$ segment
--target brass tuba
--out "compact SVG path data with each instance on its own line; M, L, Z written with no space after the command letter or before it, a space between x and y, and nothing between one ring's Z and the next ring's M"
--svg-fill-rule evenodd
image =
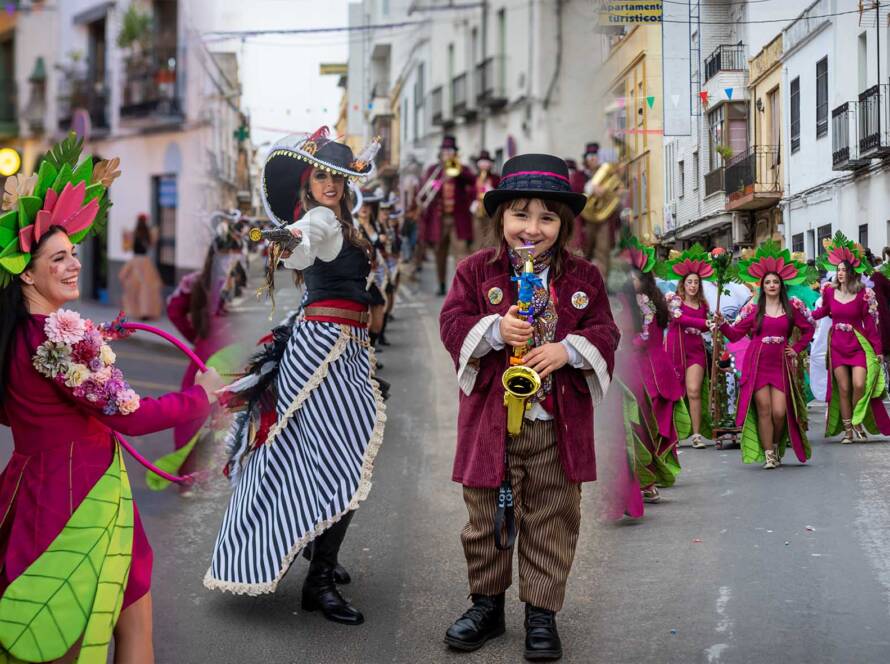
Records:
M605 222L614 214L621 203L619 193L622 184L613 165L609 163L604 163L598 168L591 181L591 185L603 187L606 191L602 196L590 195L584 208L581 213L582 218L588 222L598 224Z
M460 162L457 157L452 157L445 162L444 172L447 178L456 178L461 175L462 167Z

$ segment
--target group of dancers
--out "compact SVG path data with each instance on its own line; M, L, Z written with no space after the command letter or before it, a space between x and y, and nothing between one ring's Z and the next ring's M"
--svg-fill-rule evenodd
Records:
M120 434L142 434L176 427L177 463L186 462L213 407L231 412L225 473L233 487L204 580L206 588L251 596L273 592L299 557L308 561L300 605L342 625L362 625L365 615L341 592L344 585L359 582L338 560L350 523L370 491L374 462L384 438L386 385L377 377L376 345L383 344L410 233L395 197L358 189L373 173L376 142L357 155L322 129L311 135L288 136L273 147L264 164L262 195L269 218L287 234L270 248L269 288L280 261L303 287L301 305L266 337L260 350L227 386L216 370L191 366L180 391L155 399L139 397L114 365L115 326L96 324L63 307L78 296L76 246L104 220L108 185L72 139L49 155L35 176L8 186L0 221L0 421L13 430L14 452L0 480L0 654L4 661L104 661L113 637L117 663L152 663L150 582L153 555L132 499ZM508 160L498 181L480 199L493 243L459 263L440 315L441 340L454 363L459 393L453 480L461 484L468 518L461 534L472 605L447 628L444 641L452 649L472 652L505 632L506 593L513 580L513 549L518 553L519 600L525 604L525 658L535 661L559 659L564 651L557 627L581 527L581 484L596 479L594 407L608 397L620 406L614 435L629 461L625 470L635 487L621 511L633 515L679 477L678 441L688 437L700 448L709 434L707 334L746 339L737 412L744 461L775 469L789 443L801 463L811 457L798 369L818 318L831 317L827 435L843 434L843 443L890 430L881 398L885 392L875 294L860 282L867 265L860 249L838 234L822 259L836 274L814 312L787 292L810 274L788 252L768 244L738 264L737 274L760 287L756 303L745 306L732 324L708 309L701 283L717 276L715 255L696 247L659 263L653 249L630 237L623 246L628 279L611 296L596 265L570 251L577 220L588 198L573 187L567 162L547 154L524 154ZM218 232L200 271L186 278L169 302L170 316L210 364L232 339L222 295L239 242L227 226ZM505 389L525 389L517 410L505 407ZM677 281L676 291L663 297L654 274Z
M680 471L678 442L688 438L693 448L705 448L716 427L709 414L735 407L734 435L739 441L744 464L761 463L764 470L780 467L789 445L800 463L811 459L804 366L812 373L823 370L805 358L820 318L828 328L827 381L825 438L842 435L841 444L868 439L869 435L890 435L890 421L883 403L886 391L878 300L874 290L862 283L863 274L873 271L863 249L838 233L824 245L819 267L833 275L820 286L821 302L813 310L789 292L814 288L819 273L770 241L736 262L733 272L754 289L754 297L741 308L736 319L729 323L720 311L711 312L703 293L703 282L718 278L716 260L725 250L705 251L697 245L662 262L656 261L654 249L631 237L624 239L621 253L631 272L625 292L615 293L613 307L623 331L616 372L624 390L611 398L623 401L623 424L615 436L626 444L628 465L618 473L638 489L614 492L618 507L613 516L642 516L642 502L660 502L659 488L673 485ZM710 381L724 381L734 370L728 361L713 375L704 336L709 333L719 346L724 337L735 346L735 366L740 368L736 401L724 399L712 409L709 403ZM676 290L662 294L654 275L676 282Z

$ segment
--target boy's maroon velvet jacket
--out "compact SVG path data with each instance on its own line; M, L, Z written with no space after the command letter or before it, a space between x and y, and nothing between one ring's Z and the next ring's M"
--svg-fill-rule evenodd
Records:
M499 486L503 476L506 438L506 414L501 376L509 365L510 345L499 351L492 351L477 360L470 357L497 316L504 316L516 298L516 284L510 281L513 271L506 253L493 263L496 249L485 249L460 262L440 316L441 337L456 366L460 387L457 447L452 479L468 487L491 488ZM602 401L612 375L615 351L620 334L613 320L602 277L597 268L587 261L563 252L563 274L552 283L556 290L558 320L555 341L567 340L590 368L582 371L566 365L555 373L553 384L555 428L561 461L569 481L577 483L596 480L593 432L593 404ZM498 304L491 304L489 293L498 288L504 296Z

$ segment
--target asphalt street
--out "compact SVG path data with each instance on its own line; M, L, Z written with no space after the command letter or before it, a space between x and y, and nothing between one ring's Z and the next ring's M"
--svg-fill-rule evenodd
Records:
M663 503L649 507L643 520L608 523L599 519L601 500L597 484L584 485L582 531L565 606L557 618L568 662L603 663L877 663L890 661L890 443L874 442L843 446L820 439L822 410L811 411L813 458L805 467L792 462L771 473L741 463L739 450L681 450L682 473L676 486L663 492ZM336 625L298 608L306 562L298 559L276 594L254 598L207 591L201 583L230 489L218 473L196 497L183 500L173 488L156 494L145 489L144 474L132 459L127 461L140 511L155 552L153 585L156 659L161 664L239 663L520 662L523 646L522 608L514 588L508 595L508 632L473 655L452 653L441 643L445 629L467 606L466 570L458 536L466 517L459 486L450 481L458 391L452 363L439 342L438 313L441 302L428 284L404 291L388 334L393 345L378 357L392 386L385 440L376 463L373 489L354 519L340 557L354 581L343 590L366 615L366 624L355 628ZM177 387L186 362L176 352L131 340L117 345L120 366L140 394L158 394ZM245 339L258 339L269 327L270 306L245 300L235 313ZM172 445L170 433L160 433L137 441L150 459L166 452ZM279 291L277 317L296 302L295 290ZM0 428L0 460L5 461L11 448L9 430ZM221 451L216 451L212 467L221 468Z

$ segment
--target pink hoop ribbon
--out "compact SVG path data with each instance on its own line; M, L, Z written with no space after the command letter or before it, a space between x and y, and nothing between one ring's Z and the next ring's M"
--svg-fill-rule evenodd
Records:
M118 317L106 327L118 337L122 339L127 337L135 331L139 330L151 333L168 341L180 350L196 364L200 371L205 372L209 369L204 362L187 346L183 342L167 332L151 325L126 321L122 311ZM117 432L113 432L116 440L133 458L147 469L168 481L184 485L189 485L193 483L198 473L193 473L183 476L173 475L159 468L139 453L133 445ZM126 335L125 330L131 333Z

